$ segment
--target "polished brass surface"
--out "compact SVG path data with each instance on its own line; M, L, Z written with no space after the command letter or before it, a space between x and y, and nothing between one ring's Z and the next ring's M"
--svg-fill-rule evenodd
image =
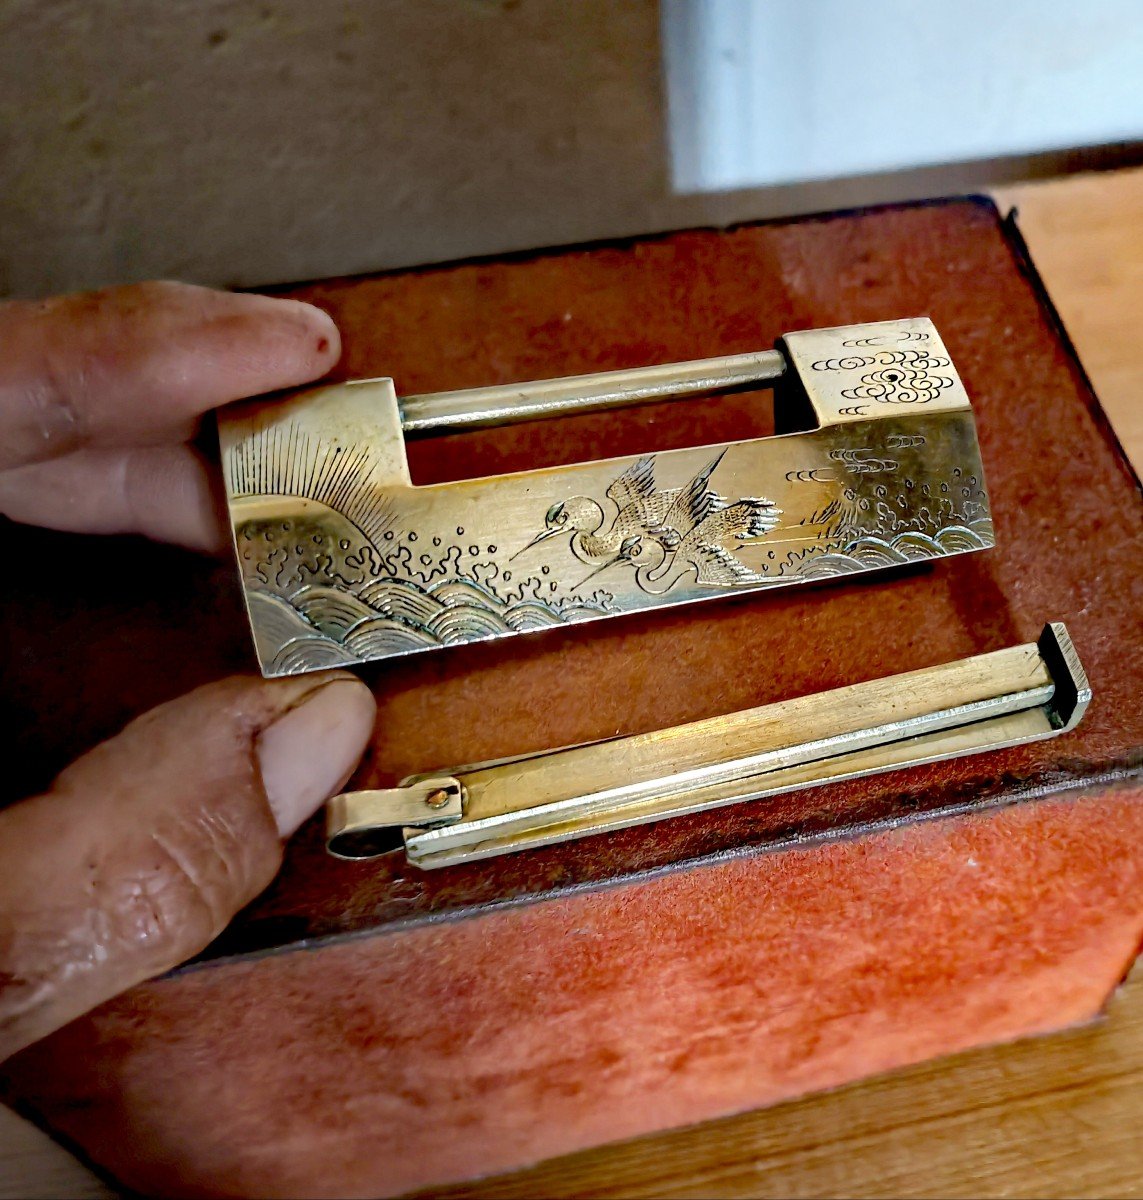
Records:
M234 407L219 419L222 455L236 550L257 651L264 675L274 676L372 660L741 592L823 580L981 549L994 544L991 517L970 402L934 326L926 318L789 333L775 351L559 380L397 399L391 379L376 379L310 389L280 402L256 401ZM503 423L777 379L779 428L794 408L807 409L817 427L804 432L417 487L410 482L404 432Z
M411 778L398 788L336 796L327 810L327 835L332 850L346 830L344 814L352 808L357 834L369 827L371 814L385 827L398 823L394 815L408 810L401 793L419 797L445 780L463 810L431 828L422 820L411 821L403 833L409 860L426 869L526 849L825 783L1042 739L1072 729L1082 717L1092 693L1063 623L1046 625L1039 642L644 734Z
M505 424L559 415L621 407L660 399L776 381L783 376L786 364L781 352L771 351L542 381L406 396L398 400L402 427L405 432L428 432Z
M411 826L427 828L460 820L463 815L464 789L457 779L447 776L431 776L397 788L346 793L331 798L326 805L328 850L337 857L351 859L372 857L388 848L386 831Z

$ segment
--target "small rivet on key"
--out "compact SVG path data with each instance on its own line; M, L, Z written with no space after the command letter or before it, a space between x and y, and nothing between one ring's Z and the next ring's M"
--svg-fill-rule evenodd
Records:
M429 808L436 810L442 808L448 804L450 797L450 793L444 789L437 789L427 794L424 801Z

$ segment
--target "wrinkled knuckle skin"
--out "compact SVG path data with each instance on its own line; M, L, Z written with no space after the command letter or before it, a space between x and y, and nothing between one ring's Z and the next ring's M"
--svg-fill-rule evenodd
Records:
M257 733L290 704L291 686L270 688L254 678L231 677L152 709L66 768L48 792L13 805L3 816L0 832L0 1059L121 991L171 969L200 952L221 933L233 915L269 885L281 861L282 846L261 779L256 747Z
M72 361L65 370L57 360L43 318L25 309L23 319L15 320L15 331L7 331L0 322L0 345L9 340L6 363L0 367L0 421L6 427L0 445L0 465L10 467L58 456L82 445L89 433L88 419L79 398L86 381L86 368L82 361Z
M263 889L277 862L267 863L257 848L258 839L245 836L241 827L216 808L165 821L162 827L131 845L105 865L104 878L97 887L108 930L109 953L120 951L139 960L141 968L149 973L170 969L198 952L223 931L233 914Z
M75 393L83 387L82 376L70 384L60 379L48 361L42 381L28 390L26 408L29 418L28 439L33 458L60 454L81 446L87 438L87 423L81 406L76 402Z

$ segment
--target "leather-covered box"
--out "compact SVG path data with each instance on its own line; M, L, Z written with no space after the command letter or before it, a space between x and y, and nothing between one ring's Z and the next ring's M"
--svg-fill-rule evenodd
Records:
M787 331L920 315L933 317L973 401L996 529L996 549L825 586L741 597L415 656L360 670L379 698L378 728L355 785L390 783L409 773L675 724L1034 640L1046 620L1066 621L1095 693L1082 725L1059 740L829 786L482 863L423 873L395 853L361 865L328 858L316 819L290 845L282 875L195 964L129 992L3 1066L5 1094L132 1188L166 1194L379 1195L500 1171L578 1148L745 1109L965 1047L1062 1027L1095 1015L1134 957L1143 931L1143 711L1137 691L1143 652L1143 501L1135 479L1054 317L1015 232L986 201L964 199L669 236L290 288L333 313L344 335L343 379L391 374L403 394L762 350ZM60 570L21 574L3 601L11 667L3 682L5 716L26 749L6 781L13 797L43 784L68 760L148 706L254 662L234 566L128 540L101 542L9 528L6 541L17 562L36 545ZM409 444L414 482L479 475L766 432L770 414L758 396L730 396L513 426Z

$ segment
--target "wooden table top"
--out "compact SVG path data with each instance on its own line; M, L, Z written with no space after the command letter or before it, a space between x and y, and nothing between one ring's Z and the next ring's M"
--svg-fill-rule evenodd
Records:
M1143 970L1136 970L1113 1000L1104 1021L1056 1036L977 1050L773 1108L577 1154L524 1171L437 1193L456 1197L607 1196L1117 1196L1143 1195ZM1138 345L1143 322L1143 168L1008 187L993 193L1002 209L1014 205L1034 259L1101 401L1138 471L1143 469L1143 360ZM0 1197L110 1197L116 1194L45 1135L0 1107Z

